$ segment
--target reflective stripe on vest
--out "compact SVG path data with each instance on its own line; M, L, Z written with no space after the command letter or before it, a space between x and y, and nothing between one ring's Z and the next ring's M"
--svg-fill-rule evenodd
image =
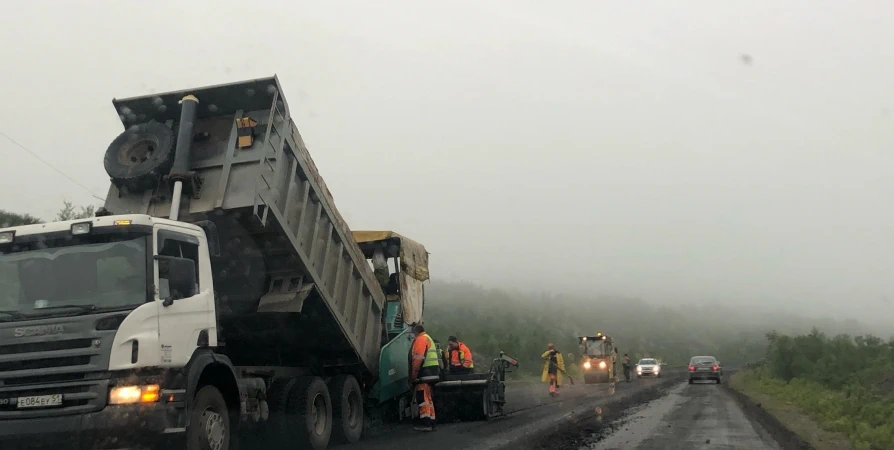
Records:
M439 366L439 357L437 352L435 343L431 337L427 333L425 336L429 342L429 346L426 352L422 367L426 367Z

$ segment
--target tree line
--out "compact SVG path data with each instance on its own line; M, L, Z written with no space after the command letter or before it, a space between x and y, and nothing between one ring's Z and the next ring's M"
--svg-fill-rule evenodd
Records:
M52 221L62 221L79 219L93 217L95 214L95 206L91 205L85 206L75 206L71 201L64 201L63 206L57 213ZM25 213L16 213L0 209L0 228L28 225L47 222L47 221L35 216Z
M828 335L815 329L808 333L794 336L771 331L767 336L768 345L764 362L745 373L745 382L764 393L796 406L827 429L847 435L856 450L894 449L894 339L887 340L871 335L852 336L847 334Z
M673 366L684 367L692 356L711 355L716 357L729 369L759 362L766 356L768 344L765 334L774 329L792 333L803 333L818 325L843 332L860 331L860 324L842 321L819 321L780 314L767 314L718 306L696 307L657 305L638 300L595 296L591 298L550 293L521 292L483 287L472 283L452 283L435 281L426 285L425 322L427 329L435 339L446 342L448 336L455 335L467 344L475 355L476 366L485 368L501 351L520 360L520 373L537 376L542 368L541 355L548 343L553 343L565 356L566 363L574 369L579 360L578 337L600 332L612 337L621 355L627 352L633 361L646 357L656 358Z

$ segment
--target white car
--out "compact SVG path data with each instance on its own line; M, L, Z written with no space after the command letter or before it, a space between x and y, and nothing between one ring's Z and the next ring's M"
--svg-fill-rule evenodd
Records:
M656 359L648 358L644 358L639 361L636 365L636 373L638 378L641 377L648 376L661 377L661 366Z

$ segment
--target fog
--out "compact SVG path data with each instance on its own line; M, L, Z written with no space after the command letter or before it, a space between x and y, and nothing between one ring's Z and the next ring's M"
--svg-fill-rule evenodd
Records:
M890 89L894 74L894 31L888 25L894 4L874 0L858 4L812 0L729 2L539 2L516 0L421 2L409 0L362 1L204 2L24 2L0 15L0 60L4 61L0 130L84 186L79 186L0 135L2 209L51 218L64 200L91 205L109 186L101 163L105 148L122 129L110 99L278 74L300 129L343 214L354 229L394 229L427 244L436 278L543 291L629 296L655 303L699 303L855 318L883 325L894 311L894 246L891 196L894 191L894 95Z

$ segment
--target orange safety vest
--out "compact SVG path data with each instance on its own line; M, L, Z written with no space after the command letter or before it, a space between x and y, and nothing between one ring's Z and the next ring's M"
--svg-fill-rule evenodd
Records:
M461 366L467 368L473 368L474 366L472 352L464 343L458 341L458 348L449 350L449 357L451 365L455 367Z

